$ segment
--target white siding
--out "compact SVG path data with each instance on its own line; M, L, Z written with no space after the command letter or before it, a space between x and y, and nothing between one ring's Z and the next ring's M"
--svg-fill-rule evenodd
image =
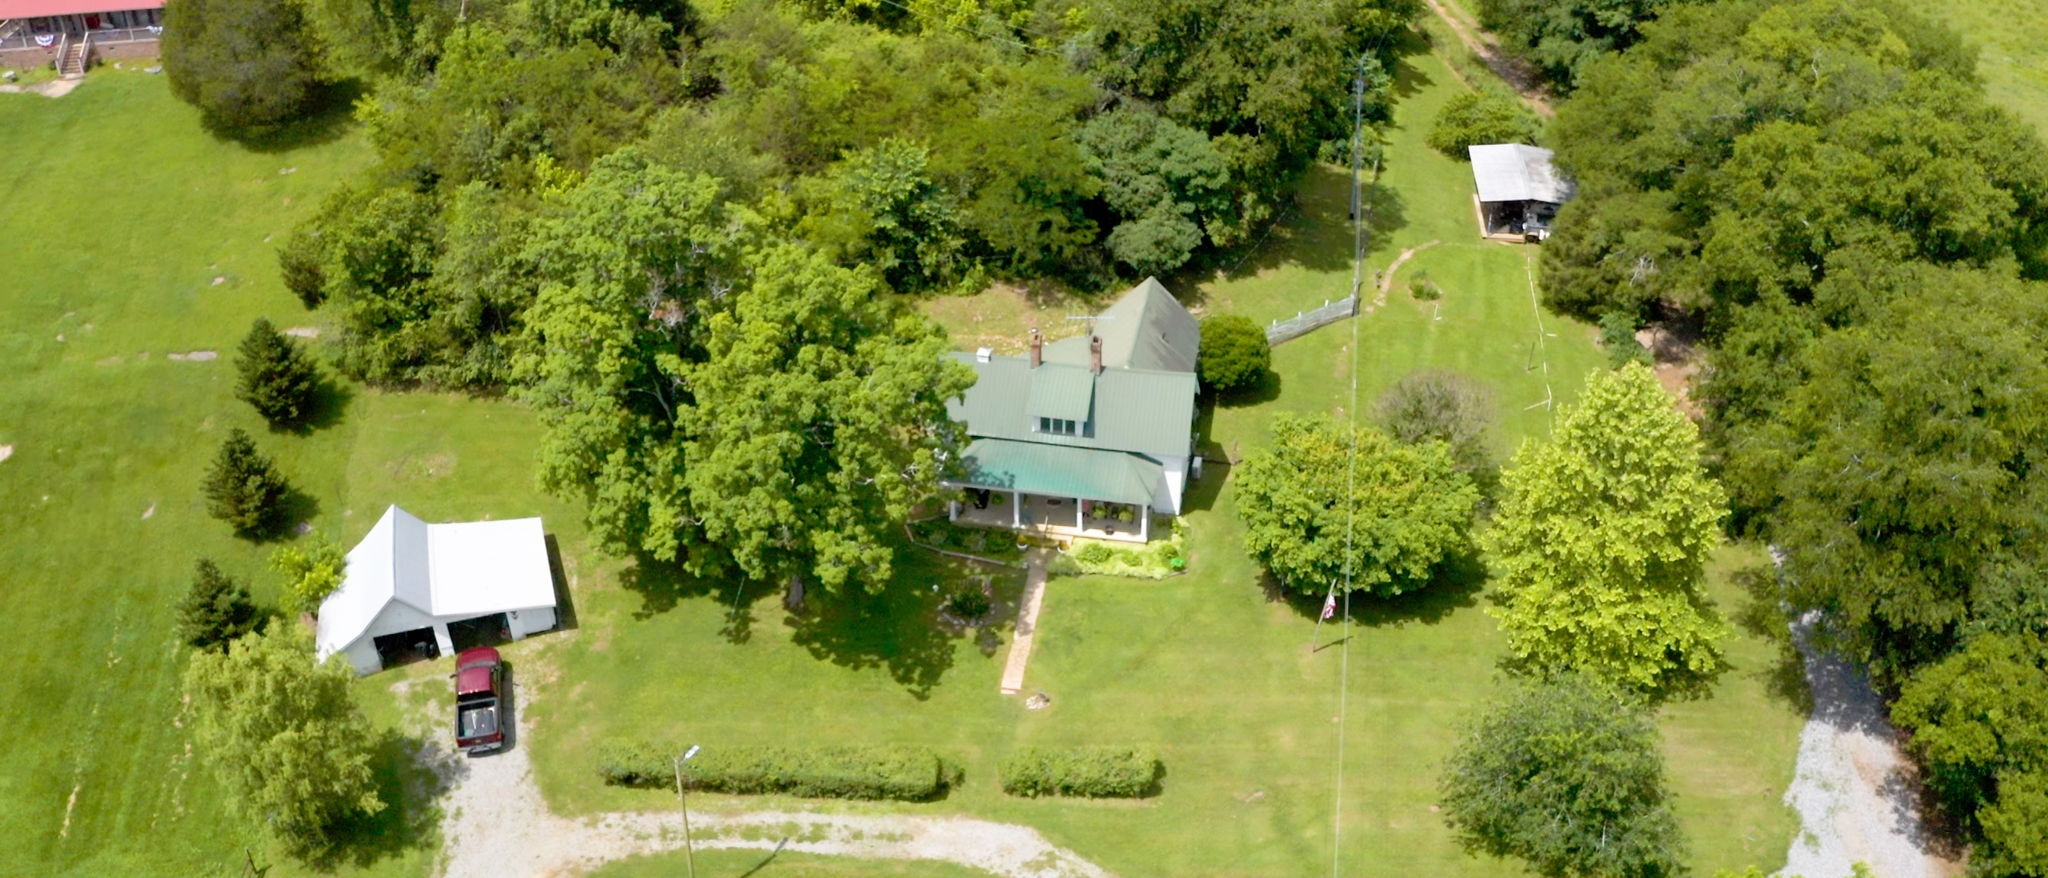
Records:
M346 660L358 675L372 674L382 669L381 658L378 654L371 639L366 637L351 644L339 653Z
M549 607L541 607L513 611L507 614L511 637L516 640L553 628L557 622L555 610Z
M1162 514L1179 515L1181 511L1187 473L1188 457L1162 457L1160 461L1164 470L1165 478L1163 484L1152 505L1153 510Z

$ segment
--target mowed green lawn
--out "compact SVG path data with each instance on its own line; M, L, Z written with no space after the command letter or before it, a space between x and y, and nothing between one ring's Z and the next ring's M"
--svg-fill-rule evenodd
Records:
M2020 115L2048 137L2048 0L1959 0L1955 2L1918 7L1927 15L1961 33L1967 42L1979 50L1978 69L1992 101Z
M791 618L775 593L722 594L731 585L589 576L578 595L584 627L547 656L556 685L528 710L541 785L552 803L571 812L672 807L667 795L595 785L596 750L607 738L645 736L710 747L742 743L809 745L911 740L933 746L962 767L965 781L939 803L840 807L919 814L964 813L1027 824L1123 876L1296 875L1326 871L1338 855L1348 875L1501 875L1513 866L1464 857L1433 810L1436 773L1459 728L1492 694L1501 642L1470 564L1432 591L1400 603L1357 602L1353 627L1314 626L1314 602L1273 602L1243 552L1226 467L1214 467L1192 490L1190 574L1158 583L1093 576L1052 582L1025 689L1049 695L1051 707L1035 712L996 692L1004 654L923 623L937 599L928 589L962 575L958 568L907 554L896 596L874 610L820 623ZM1383 174L1374 266L1432 240L1399 275L1426 269L1446 290L1441 302L1414 302L1399 283L1381 308L1277 349L1275 383L1203 416L1202 434L1233 459L1266 443L1277 412L1344 412L1356 377L1360 407L1413 368L1456 368L1491 388L1500 413L1499 451L1548 433L1550 400L1568 401L1602 360L1589 327L1537 312L1530 296L1527 248L1476 241L1466 166L1425 150L1419 140L1435 108L1459 87L1435 58L1419 53L1400 69L1402 96ZM1774 644L1741 636L1729 648L1733 668L1708 701L1667 709L1662 721L1681 813L1701 869L1780 863L1795 827L1778 800L1789 778L1801 715L1767 688L1780 656ZM1342 295L1350 281L1342 172L1323 171L1305 183L1303 214L1239 270L1194 287L1190 299L1268 319ZM1038 743L1139 743L1158 747L1168 770L1158 797L1136 802L1030 801L1001 795L995 772L1003 754ZM792 807L802 802L693 795L692 808ZM1731 548L1716 573L1715 597L1732 609L1739 597L1721 574L1745 555ZM962 323L956 333L969 346L990 328Z
M175 609L197 557L212 557L271 602L276 586L263 564L269 549L239 541L206 515L198 485L213 452L229 426L247 428L303 493L310 523L335 539L353 541L395 500L430 519L546 514L551 528L574 543L576 517L531 489L535 421L517 405L438 395L354 392L336 424L303 436L273 434L232 394L234 345L257 315L289 327L312 322L276 279L274 243L342 178L369 162L366 147L353 136L257 150L211 137L159 77L107 69L63 99L0 94L0 186L11 194L0 223L0 439L14 451L0 466L0 571L16 633L0 641L0 737L9 756L0 768L0 874L153 875L239 874L246 843L275 878L306 870L268 856L253 834L226 816L222 790L189 747L178 683L186 654L175 638ZM425 875L437 851L429 804L403 794L402 738L385 735L380 770L394 806L336 866L344 874ZM396 720L383 678L364 682L373 716ZM217 351L214 361L172 361L169 353Z
M752 878L976 878L990 873L948 863L928 861L872 860L760 850L699 850L694 854L695 866L705 878L732 878L737 875ZM589 873L590 878L680 878L689 874L685 854L679 852L637 857L615 862Z

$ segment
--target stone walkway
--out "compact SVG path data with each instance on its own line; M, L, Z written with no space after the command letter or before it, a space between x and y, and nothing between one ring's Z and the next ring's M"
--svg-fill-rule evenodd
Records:
M1026 554L1027 575L1011 649L1006 662L1000 685L1000 693L1015 694L1021 690L1033 643L1047 577L1047 550L1035 549Z

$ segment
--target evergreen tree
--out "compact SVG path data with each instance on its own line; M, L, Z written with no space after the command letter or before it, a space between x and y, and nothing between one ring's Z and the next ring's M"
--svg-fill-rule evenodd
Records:
M289 122L313 107L322 79L317 41L308 27L301 3L272 0L180 0L164 9L163 61L174 94L199 108L209 122L231 130L258 130Z
M210 515L233 526L237 535L255 537L271 535L279 527L284 510L281 506L290 487L269 459L260 454L247 432L235 427L221 446L203 485Z
M299 347L274 328L267 319L257 318L240 345L237 366L239 377L237 397L250 404L273 426L300 426L311 415L318 386L318 369Z
M189 645L202 649L224 649L229 642L253 630L258 620L258 612L245 585L227 576L209 558L197 561L191 588L179 608L181 635Z

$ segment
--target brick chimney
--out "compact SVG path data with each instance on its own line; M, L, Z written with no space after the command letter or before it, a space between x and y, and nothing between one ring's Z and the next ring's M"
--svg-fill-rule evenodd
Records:
M1030 353L1029 363L1031 368L1037 368L1042 362L1043 340L1040 331L1037 327L1032 327L1030 331L1029 349Z
M1099 336L1091 335L1090 342L1091 372L1098 374L1102 371L1102 341Z

